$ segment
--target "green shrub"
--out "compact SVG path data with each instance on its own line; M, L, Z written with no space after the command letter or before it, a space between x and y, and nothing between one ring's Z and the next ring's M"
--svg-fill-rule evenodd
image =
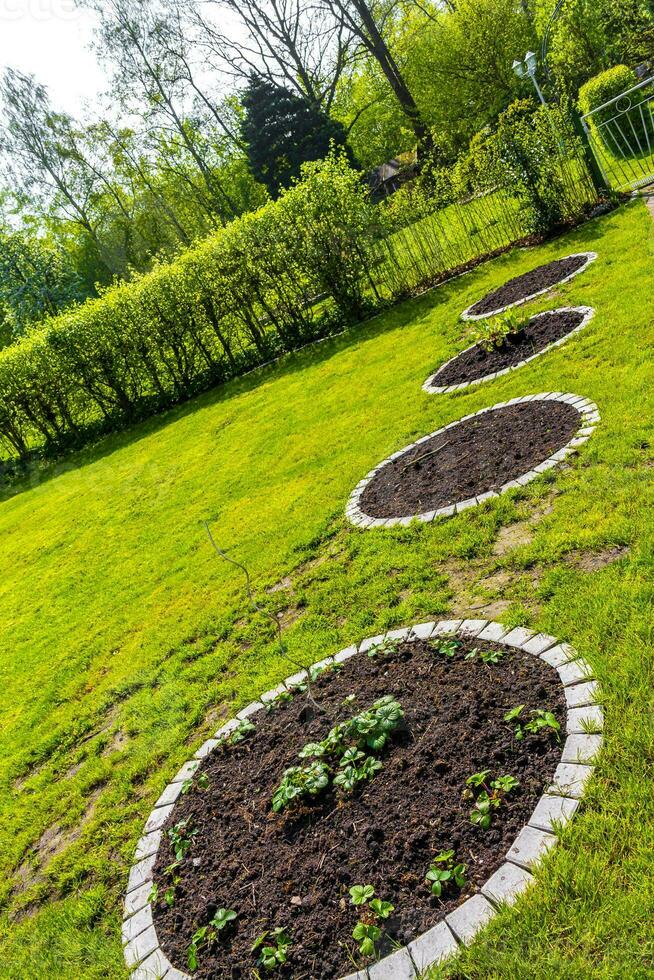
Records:
M623 107L621 101L595 113L590 117L590 125L595 135L611 153L621 156L630 154L637 155L641 150L645 152L650 144L654 146L654 128L651 121L647 125L648 113L641 114L637 108L633 110L620 120L610 123L616 116L616 112ZM617 65L593 77L581 87L579 94L579 106L584 114L591 112L635 86L639 82L633 70L625 65ZM644 97L645 93L634 101L636 102ZM624 108L628 108L628 103L625 99Z

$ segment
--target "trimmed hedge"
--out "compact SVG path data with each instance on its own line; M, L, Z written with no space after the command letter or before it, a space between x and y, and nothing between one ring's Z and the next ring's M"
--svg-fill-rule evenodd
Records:
M425 179L424 186L401 192L390 208L373 205L360 176L341 154L304 166L303 178L277 200L237 220L169 263L157 265L150 273L111 287L100 297L48 321L0 353L0 447L6 457L24 459L37 449L52 453L81 444L93 433L107 432L143 418L363 317L382 303L432 283L525 237L544 223L527 178L518 180L504 148L494 144L493 162L485 161L470 188L463 188L454 171ZM549 169L527 154L520 164L540 187L544 182L561 201L556 215L575 221L595 199L582 162L568 139L569 157L556 154ZM548 156L548 141L538 140L538 154Z
M654 147L654 128L650 117L648 126L648 113L631 112L618 129L618 123L610 124L618 112L615 104L591 116L590 123L593 131L609 152L618 156L638 154L637 141L644 152L650 143ZM638 79L634 71L626 65L617 65L597 75L582 86L579 93L579 105L583 114L592 112L638 84Z

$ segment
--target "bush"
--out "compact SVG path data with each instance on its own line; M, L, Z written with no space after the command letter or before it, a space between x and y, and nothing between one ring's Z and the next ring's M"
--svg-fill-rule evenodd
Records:
M18 342L0 352L0 441L10 453L25 456L33 446L56 447L76 442L89 426L107 431L190 396L209 385L221 381L324 333L332 323L362 317L366 309L377 230L376 211L359 176L341 155L331 154L324 162L306 165L302 181L256 212L241 217L171 263L157 265L150 273L108 288L101 297L45 322Z
M590 119L591 127L596 136L611 153L617 153L621 156L631 150L634 156L639 152L638 141L644 151L650 142L654 146L654 134L651 123L648 131L646 121L648 114L641 115L637 110L629 113L626 125L621 127L626 136L622 135L615 125L610 125L610 121L616 116L616 104L595 113ZM584 114L591 112L638 84L638 80L633 70L625 65L617 65L597 75L582 86L579 93L579 106Z

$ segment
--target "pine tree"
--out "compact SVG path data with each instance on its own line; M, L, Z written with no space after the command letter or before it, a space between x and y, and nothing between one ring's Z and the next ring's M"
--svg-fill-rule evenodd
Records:
M278 195L280 190L289 186L293 179L299 177L301 165L306 162L322 159L328 154L332 142L337 148L346 144L345 131L341 124L331 119L316 105L265 78L252 74L242 98L245 115L242 125L242 134L247 146L249 168L253 176L267 187L273 197Z

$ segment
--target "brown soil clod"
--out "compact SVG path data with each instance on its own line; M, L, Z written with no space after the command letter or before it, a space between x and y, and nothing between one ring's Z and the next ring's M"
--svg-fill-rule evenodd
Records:
M565 714L563 690L555 673L541 661L520 651L465 640L451 659L425 641L413 641L374 659L361 654L345 662L339 671L324 673L313 687L327 714L306 713L306 699L300 694L274 711L255 714L256 730L245 741L212 754L200 768L209 782L180 797L166 829L184 819L196 832L190 850L173 875L179 878L171 908L162 897L172 877L164 872L175 858L165 832L154 873L160 894L152 910L163 952L179 970L185 970L190 937L221 907L234 909L239 917L214 945L200 951L198 978L247 978L257 969L253 943L263 932L283 926L291 937L288 964L279 972L282 977L326 980L351 973L355 945L350 934L360 915L348 899L353 884L373 884L377 896L395 905L379 955L392 952L392 942L406 943L432 926L481 885L498 867L560 761L561 749L555 738L542 732L518 741L503 715L517 704L553 710L562 725ZM287 766L302 764L297 754L306 743L322 739L334 722L347 719L389 693L401 703L406 718L381 754L383 768L357 792L343 795L330 789L295 813L273 815L271 798ZM471 801L464 796L468 775L490 768L492 777L511 774L521 782L518 790L508 796L486 832L470 823ZM452 848L468 868L465 888L446 889L441 900L431 895L424 876L437 853ZM473 647L502 650L503 658L495 666L464 658Z

